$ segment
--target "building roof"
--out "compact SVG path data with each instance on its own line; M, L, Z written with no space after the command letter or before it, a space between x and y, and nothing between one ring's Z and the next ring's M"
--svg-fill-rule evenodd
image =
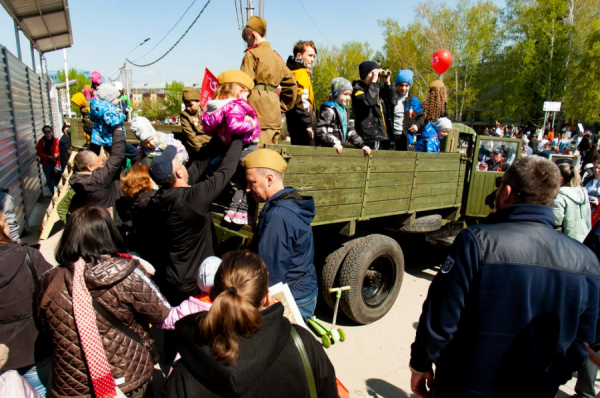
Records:
M17 23L21 30L27 38L40 53L44 53L73 46L73 39L68 4L67 0L0 0L0 4L2 4L8 13Z

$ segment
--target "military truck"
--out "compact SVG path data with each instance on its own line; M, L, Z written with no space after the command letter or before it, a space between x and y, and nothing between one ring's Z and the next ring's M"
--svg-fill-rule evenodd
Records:
M505 162L511 163L521 154L521 141L516 139L476 136L473 130L463 125L457 125L442 143L442 153L424 153L393 151L373 151L367 157L362 150L346 148L339 155L334 148L281 145L267 146L280 153L288 162L283 185L295 187L301 195L313 196L317 211L312 225L315 236L316 265L320 275L320 292L326 292L329 287L349 285L353 288L342 296L340 306L345 315L357 323L366 324L378 320L390 310L400 291L404 273L404 256L397 239L403 234L423 233L430 240L457 233L470 218L485 217L492 211L497 178L502 172L480 171L479 163L488 159L495 148L501 147L505 154ZM213 213L219 244L229 248L245 246L253 236L249 226L235 230L233 225L222 221L224 207L216 205ZM330 307L334 304L334 298L324 293L323 298Z

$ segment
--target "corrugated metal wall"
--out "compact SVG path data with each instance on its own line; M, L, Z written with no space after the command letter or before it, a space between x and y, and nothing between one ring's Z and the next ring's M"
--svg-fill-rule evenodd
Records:
M37 162L36 149L36 144L42 134L41 129L46 124L52 125L52 115L48 95L49 79L39 76L30 68L21 62L4 47L0 46L0 187L9 189L11 194L15 199L15 208L19 223L23 229L28 226L27 220L42 192L43 174Z

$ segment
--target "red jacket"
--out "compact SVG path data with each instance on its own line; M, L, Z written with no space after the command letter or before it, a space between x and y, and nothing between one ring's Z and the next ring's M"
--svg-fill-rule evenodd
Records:
M49 155L44 152L44 142L45 138L41 138L38 142L36 147L37 155L40 159L40 163L44 166L51 165L51 164L55 166L60 166L59 139L53 136L53 140L51 148L51 152L55 157L56 160L54 162L48 159Z

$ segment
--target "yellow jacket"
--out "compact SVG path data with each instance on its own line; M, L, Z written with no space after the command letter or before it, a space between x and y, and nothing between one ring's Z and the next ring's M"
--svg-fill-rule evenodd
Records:
M286 115L290 129L300 132L314 126L316 122L314 93L312 84L310 71L306 67L303 61L293 56L289 56L286 65L290 69L296 80L298 88L298 93L296 103L293 109L287 112Z

